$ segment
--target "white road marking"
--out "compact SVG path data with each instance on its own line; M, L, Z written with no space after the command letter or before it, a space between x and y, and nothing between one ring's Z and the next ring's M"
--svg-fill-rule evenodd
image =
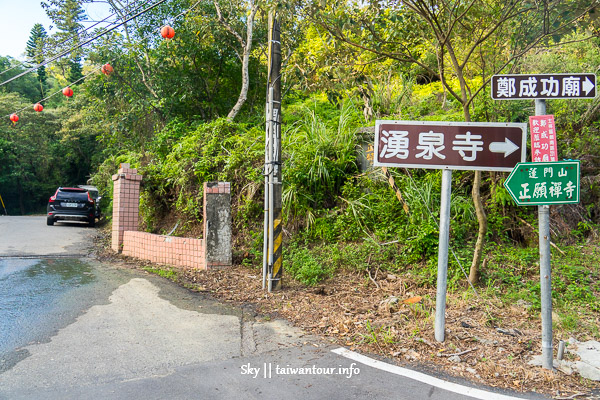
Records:
M517 399L522 400L523 398L505 395L465 386L445 380L433 377L426 374L397 366L373 359L342 347L337 349L332 350L332 352L347 358L361 363L371 367L398 375L449 391L474 398L484 400L513 400Z

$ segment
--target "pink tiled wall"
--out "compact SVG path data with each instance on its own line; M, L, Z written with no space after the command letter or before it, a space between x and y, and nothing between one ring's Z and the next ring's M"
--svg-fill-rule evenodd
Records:
M147 260L152 262L201 269L205 269L204 252L204 242L202 239L184 238L159 235L143 232L131 231L124 231L123 254L129 256Z
M216 262L212 260L207 260L206 247L206 241L202 239L184 238L159 235L138 231L139 205L140 187L142 176L138 174L136 169L130 168L129 164L121 164L118 174L113 175L114 187L113 202L112 247L114 251L121 252L125 255L158 263L202 269L230 265ZM221 194L230 193L230 183L214 182L204 186L205 194ZM207 227L205 214L205 237Z
M207 182L204 182L203 186L205 194L210 193L230 193L230 183L228 182L219 182L211 186L211 184Z
M112 243L113 250L119 252L123 242L123 235L125 231L138 230L139 204L140 182L141 184L142 176L138 174L136 169L130 168L129 164L121 164L118 174L111 176L114 183L113 204Z

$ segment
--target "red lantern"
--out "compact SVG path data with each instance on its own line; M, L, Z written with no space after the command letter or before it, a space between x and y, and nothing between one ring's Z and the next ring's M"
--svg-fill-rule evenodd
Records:
M114 71L113 67L108 63L104 65L101 68L102 73L103 73L108 76L109 75Z
M173 28L167 25L166 25L161 28L161 33L162 37L167 39L171 39L175 36L175 32Z
M36 103L33 108L35 110L33 111L39 112L43 111L44 107L39 103Z
M16 124L16 123L19 119L18 115L15 113L14 113L10 115L10 119L13 123L13 125Z
M73 96L73 90L69 87L67 87L62 90L63 95L69 97Z

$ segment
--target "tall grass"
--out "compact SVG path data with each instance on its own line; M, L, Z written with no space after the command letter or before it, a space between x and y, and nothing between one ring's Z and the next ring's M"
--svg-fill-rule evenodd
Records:
M306 225L312 225L319 210L330 208L336 204L341 187L356 171L356 138L352 124L354 110L351 104L347 103L342 106L339 117L334 126L326 124L313 110L305 109L303 118L283 133L284 164L283 175L284 184L282 196L284 215L288 221L304 220Z

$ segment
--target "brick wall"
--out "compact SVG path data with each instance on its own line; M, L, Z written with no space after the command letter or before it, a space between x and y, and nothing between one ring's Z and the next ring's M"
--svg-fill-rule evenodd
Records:
M201 269L229 266L232 264L231 239L230 182L208 182L204 184L204 239L184 238L152 234L138 231L140 185L142 178L135 169L130 168L129 164L121 164L118 174L113 175L114 187L113 204L112 249L125 255L146 260L157 263Z
M121 252L123 241L123 235L125 231L138 231L139 203L140 184L143 177L138 174L136 169L130 168L130 164L121 164L117 174L111 177L114 183L113 200L112 242L111 246L114 251Z
M201 239L185 238L159 235L143 232L129 231L124 231L123 254L157 263L201 269L205 269L204 241Z

